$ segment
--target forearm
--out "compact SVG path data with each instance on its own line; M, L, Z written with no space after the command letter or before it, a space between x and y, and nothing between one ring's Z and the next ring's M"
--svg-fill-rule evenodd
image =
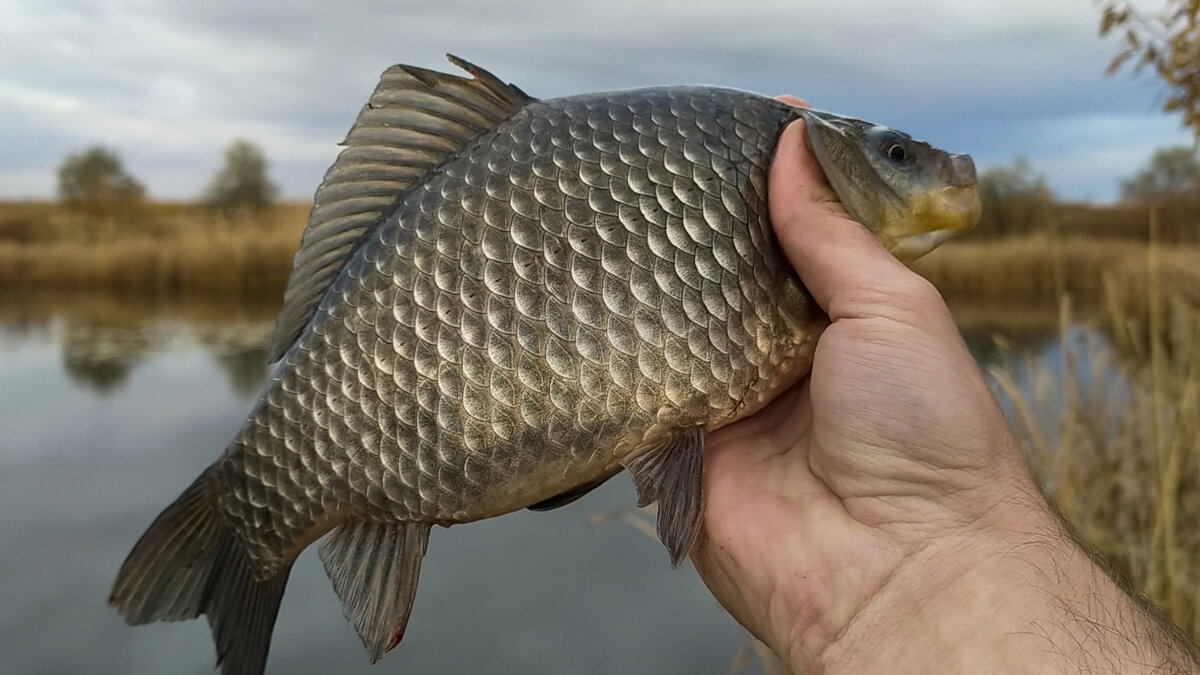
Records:
M843 632L810 660L802 653L792 661L822 672L1010 672L1183 673L1200 672L1196 649L1175 629L1122 590L1069 536L1045 509L1001 528L943 541L912 556L856 614Z

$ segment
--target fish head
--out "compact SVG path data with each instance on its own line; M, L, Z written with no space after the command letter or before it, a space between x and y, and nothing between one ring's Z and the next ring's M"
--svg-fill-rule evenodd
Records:
M974 162L969 155L948 153L897 130L856 119L809 109L797 109L798 114L804 119L814 152L830 184L851 216L871 230L890 252L905 263L915 260L950 238L968 231L978 223L981 213Z

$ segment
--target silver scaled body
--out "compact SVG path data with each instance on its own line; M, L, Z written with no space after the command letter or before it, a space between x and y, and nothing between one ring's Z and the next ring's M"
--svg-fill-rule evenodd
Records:
M613 474L627 454L692 427L717 428L755 411L808 371L822 317L774 242L766 205L767 172L790 108L772 100L727 89L674 87L587 95L531 103L441 165L401 200L357 249L322 299L313 318L279 365L257 407L214 468L209 490L263 577L286 565L312 540L346 519L450 524L481 519L520 509Z

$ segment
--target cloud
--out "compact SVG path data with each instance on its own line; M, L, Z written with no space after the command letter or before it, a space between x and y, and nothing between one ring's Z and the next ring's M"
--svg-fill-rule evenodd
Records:
M1114 45L1096 38L1097 9L1086 2L862 0L815 4L783 0L545 3L540 0L345 1L335 8L320 0L267 3L215 0L202 3L161 0L14 0L0 10L0 95L0 168L0 189L0 196L52 195L53 169L66 153L99 141L116 148L157 197L192 197L201 191L231 139L245 136L263 145L287 196L309 197L383 68L398 61L446 69L443 52L456 52L539 96L664 83L710 83L772 93L796 92L823 107L878 120L955 150L998 161L1024 153L1045 169L1053 186L1067 197L1112 197L1118 176L1126 175L1159 144L1187 140L1168 118L1156 117L1155 84L1102 75ZM1097 119L1128 120L1109 129L1089 122ZM1098 152L1106 141L1120 146L1121 152Z

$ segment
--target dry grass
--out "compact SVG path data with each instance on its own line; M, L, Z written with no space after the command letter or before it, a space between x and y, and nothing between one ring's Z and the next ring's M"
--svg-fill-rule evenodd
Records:
M1151 246L1146 242L1032 237L980 243L949 244L918 261L914 268L936 285L952 307L985 308L1005 326L1023 322L1031 315L1037 318L1032 323L1051 329L1056 321L1059 298L1065 294L1072 298L1077 312L1085 317L1103 317L1111 311L1110 300L1116 297L1145 298L1150 285L1149 260ZM1200 306L1200 247L1185 246L1155 247L1157 284L1171 290L1171 296ZM1147 303L1125 301L1121 309L1144 327L1148 326Z
M280 297L309 207L305 204L284 204L260 215L220 218L197 206L182 204L147 204L138 214L121 221L90 218L47 203L10 203L0 205L0 288L17 292L56 290L107 290L123 295L147 297L174 297L196 295L246 298L264 295Z
M1139 292L1111 281L1106 297L1108 331L1081 338L1068 332L1072 319L1069 302L1062 303L1062 362L1032 356L993 371L1002 403L1007 404L1014 432L1044 490L1083 539L1111 564L1133 589L1145 595L1194 640L1200 639L1200 520L1200 357L1200 308L1161 283L1151 249L1147 284Z
M166 242L130 239L117 244L94 245L74 244L42 247L0 244L0 287L10 290L109 290L118 293L157 296L177 294L203 294L229 296L251 296L259 293L281 295L298 238L292 236L227 234L217 235L183 236Z
M98 243L151 239L163 241L200 233L260 231L300 231L312 204L301 202L283 202L259 214L243 213L226 217L199 204L190 202L149 202L141 204L119 217L100 217L67 208L55 202L37 201L0 201L0 243L48 245L78 243Z
M45 202L0 202L0 289L24 291L89 289L115 291L123 295L171 298L194 296L231 297L279 296L310 205L303 203L282 204L260 215L226 219L191 203L149 203L120 219L91 217ZM1061 237L1037 236L950 244L918 263L918 269L937 284L949 301L1012 308L1015 315L1038 307L1042 317L1053 317L1060 292L1072 293L1083 310L1099 308L1108 275L1126 275L1117 285L1141 289L1145 283L1145 244L1151 225L1143 208L1119 207L1105 209L1056 204L1057 218L1071 225L1060 227ZM1200 290L1200 246L1180 246L1162 255L1161 266L1167 283ZM1154 236L1191 231L1163 217L1153 220Z
M984 201L983 215L978 227L967 239L973 242L1027 236L1037 233L1051 233L1061 238L1144 242L1150 239L1153 218L1154 236L1158 242L1176 245L1200 245L1200 198L1188 197L1161 200L1152 205L1142 204L1095 205L1054 202L1049 196L1014 196L1004 199L989 199L986 190L980 190Z
M1154 204L1152 208L1146 205L1126 204L1103 206L1076 204L1054 204L1051 210L1051 227L1061 236L1069 238L1108 239L1128 240L1145 242L1152 238L1161 243L1173 245L1200 245L1200 201L1194 197L1163 200Z
M1014 316L1052 317L1060 332L1062 352L1048 356L1025 356L992 371L1015 434L1046 494L1078 532L1136 590L1154 602L1194 640L1200 641L1200 502L1200 247L1175 244L1165 247L1157 243L1162 226L1156 216L1147 219L1144 239L1042 237L950 246L929 256L919 267L954 303L991 308L991 316L1005 315L1010 326ZM1084 334L1073 329L1083 317L1098 329ZM1174 223L1167 241L1179 241L1185 228Z

